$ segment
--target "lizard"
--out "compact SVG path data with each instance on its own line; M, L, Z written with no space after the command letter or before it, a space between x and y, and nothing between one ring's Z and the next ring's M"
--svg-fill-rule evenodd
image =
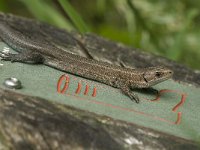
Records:
M7 45L11 47L17 52L17 54L2 52L0 52L0 56L1 60L15 62L42 64L55 68L59 70L80 76L88 79L97 81L121 90L121 92L129 97L133 101L139 104L140 98L134 93L134 89L143 88L149 88L172 77L173 73L171 69L161 66L141 68L127 68L120 66L101 61L98 61L93 59L80 56L63 50L57 47L50 45L46 43L38 43L32 39L30 39L23 34L9 26L6 22L0 22L0 37Z

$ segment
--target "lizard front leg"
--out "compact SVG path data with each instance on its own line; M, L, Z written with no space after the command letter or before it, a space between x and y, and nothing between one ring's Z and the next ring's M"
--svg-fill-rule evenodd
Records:
M139 101L140 101L138 96L134 93L134 90L133 92L128 84L125 84L120 87L120 88L122 92L123 93L128 96L131 100L137 102L135 103L139 103Z
M28 63L39 64L44 62L44 58L40 53L29 51L23 51L23 52L16 54L8 53L4 52L0 52L0 56L1 60L9 61L14 62L19 62Z
M130 85L128 81L127 83L127 81L122 79L119 77L115 78L112 78L112 80L110 80L109 85L111 85L113 87L121 89L121 92L130 98L131 100L137 102L135 103L139 103L139 99L137 95L131 90L131 86L128 85Z

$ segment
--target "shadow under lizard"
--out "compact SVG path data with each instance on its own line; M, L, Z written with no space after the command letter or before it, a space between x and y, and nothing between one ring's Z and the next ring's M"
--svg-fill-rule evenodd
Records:
M138 68L134 69L130 68L125 68L120 66L114 65L108 63L95 60L76 55L59 48L49 45L45 43L38 43L32 39L29 38L24 35L11 27L6 23L0 21L0 35L1 39L16 51L19 53L16 54L0 52L0 56L2 60L14 62L32 63L39 64L43 64L57 69L66 72L81 76L82 77L100 82L119 89L121 90L121 92L130 97L130 99L138 103L139 103L139 99L133 90L139 88L148 88L154 85L164 81L172 77L173 71L167 68L161 66L145 68Z

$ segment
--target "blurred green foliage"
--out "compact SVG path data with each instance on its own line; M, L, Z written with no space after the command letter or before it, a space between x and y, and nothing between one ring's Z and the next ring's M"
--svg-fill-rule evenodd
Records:
M62 28L69 30L75 30L82 33L89 32L93 32L113 40L147 51L184 63L191 67L200 69L200 27L200 5L199 0L169 0L165 1L163 0L14 0L0 0L0 11L12 13L24 16L33 17L39 20L44 21Z

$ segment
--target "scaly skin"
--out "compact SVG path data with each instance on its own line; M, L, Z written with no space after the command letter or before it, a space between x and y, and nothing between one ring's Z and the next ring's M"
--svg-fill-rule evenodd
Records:
M42 63L48 66L83 77L103 83L119 89L126 95L130 97L131 100L135 100L138 104L139 99L132 90L136 88L148 88L154 85L164 81L172 77L173 71L167 68L159 66L157 67L141 68L134 69L121 67L104 62L93 60L95 59L90 59L83 57L67 52L52 45L48 44L42 44L38 45L36 41L30 39L19 32L13 29L7 24L3 22L0 22L0 36L2 40L18 52L20 54L16 54L6 53L0 52L0 57L4 60L15 62L19 62Z

